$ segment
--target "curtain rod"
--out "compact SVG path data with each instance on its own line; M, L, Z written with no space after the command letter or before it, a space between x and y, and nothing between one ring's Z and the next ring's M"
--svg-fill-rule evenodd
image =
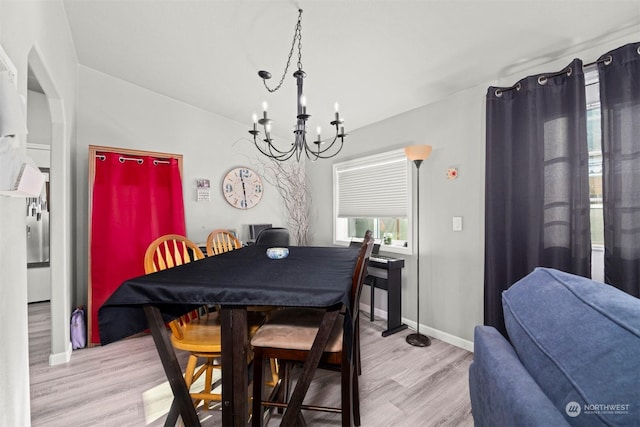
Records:
M572 72L571 67L567 67L561 71L547 75L540 75L538 78L538 83L542 85L546 84L547 80L549 79L566 73L569 77ZM608 65L613 61L611 55L607 55L606 57L586 64L583 64L582 68L585 69L601 63ZM518 82L513 86L506 88L500 88L495 90L495 95L499 97L504 93L515 89L519 91L521 88L521 84Z
M144 159L125 157L122 156L118 158L120 162L123 163L126 161L135 161L139 164L143 164L144 163ZM154 159L153 162L154 165L163 164L168 164L171 162L167 160L162 160ZM97 158L103 161L106 160L106 156L101 154L97 154L96 157Z

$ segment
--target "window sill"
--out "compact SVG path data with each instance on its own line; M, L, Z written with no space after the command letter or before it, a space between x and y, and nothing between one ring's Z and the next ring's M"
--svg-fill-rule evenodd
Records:
M382 253L390 253L406 255L412 255L412 251L411 251L410 247L397 246L391 245L381 245L379 251ZM334 240L334 245L345 246L349 246L350 241L342 240Z

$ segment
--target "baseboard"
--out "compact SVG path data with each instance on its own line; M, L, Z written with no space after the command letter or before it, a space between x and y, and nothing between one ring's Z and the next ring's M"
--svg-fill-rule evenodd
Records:
M429 336L474 353L474 344L472 341L466 340L456 336L422 324L421 323L420 328L421 333L425 333ZM374 316L387 320L387 312L375 307ZM410 327L415 330L416 323L405 318L401 320ZM362 303L360 305L360 309L369 313L371 312L369 305Z
M420 332L437 339L460 348L464 349L471 352L474 352L474 344L472 341L466 340L451 334L420 324ZM415 326L415 322L411 322L411 325L406 319L402 319L406 324Z
M50 354L49 359L49 366L53 366L61 364L65 364L69 362L71 358L72 350L72 343L68 341L66 350L63 352Z
M375 308L374 315L375 316L385 320L387 320L387 311L383 310L379 308ZM370 305L364 304L365 303L360 303L360 309L368 313L371 313L370 308L371 310Z

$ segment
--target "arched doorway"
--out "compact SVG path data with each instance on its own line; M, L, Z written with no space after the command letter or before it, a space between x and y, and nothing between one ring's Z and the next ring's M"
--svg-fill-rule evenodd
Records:
M55 85L48 68L37 48L33 47L28 56L28 66L45 94L49 109L51 124L50 174L50 236L51 326L51 350L49 358L49 365L65 363L70 360L72 350L70 341L69 318L71 311L71 278L70 271L71 248L70 221L71 217L70 154L69 140L66 134L66 121L63 102Z

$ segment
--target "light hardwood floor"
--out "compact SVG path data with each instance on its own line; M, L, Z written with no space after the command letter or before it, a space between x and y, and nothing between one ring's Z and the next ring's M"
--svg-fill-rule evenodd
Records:
M48 367L50 347L50 316L48 303L29 304L31 412L33 426L162 426L170 400L170 391L151 337L145 336L120 341L106 346L75 350L68 364ZM473 356L470 352L434 339L431 346L426 348L412 347L405 342L406 331L384 338L380 335L385 325L384 321L370 322L364 312L361 324L361 336L363 373L360 379L362 426L472 426L468 386L468 368ZM306 400L331 405L339 405L340 376L337 372L319 371ZM305 418L311 426L340 426L340 416L315 412L305 412ZM214 410L198 412L203 426L221 425L220 411ZM277 426L280 420L274 414L268 426ZM186 354L178 354L183 367L186 363Z

